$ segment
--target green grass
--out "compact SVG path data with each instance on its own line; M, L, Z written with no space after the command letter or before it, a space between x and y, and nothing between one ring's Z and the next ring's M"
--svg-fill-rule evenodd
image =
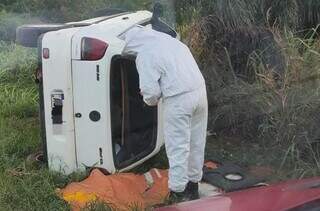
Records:
M32 166L28 166L26 162L26 157L30 154L36 151L39 147L39 126L37 116L33 117L23 117L20 115L21 111L20 105L16 108L10 109L13 113L15 111L20 114L16 116L6 117L1 116L0 121L0 177L0 206L1 210L42 210L46 208L49 210L67 210L67 205L59 199L55 193L55 188L61 185L65 185L60 181L63 180L61 176L50 173L44 166L39 169ZM23 110L21 114L25 114ZM32 109L32 107L27 109Z
M34 51L22 48L12 44L4 43L0 43L0 143L0 210L41 210L45 209L50 210L68 210L68 205L59 199L55 192L56 188L65 185L69 180L60 175L53 174L48 171L45 166L39 166L35 167L26 163L26 157L30 154L36 152L40 147L38 112L37 100L38 100L37 88L33 82L33 73L36 59Z

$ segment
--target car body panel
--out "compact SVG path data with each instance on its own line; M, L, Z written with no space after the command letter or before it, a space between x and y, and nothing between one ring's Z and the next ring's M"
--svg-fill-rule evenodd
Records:
M68 174L76 170L77 166L75 151L74 120L73 113L73 93L71 69L71 43L72 37L79 29L66 29L62 31L55 31L47 33L43 36L42 43L42 48L45 49L45 48L49 49L49 59L42 59L43 81L45 85L43 89L44 95L45 121L46 127L48 163L50 169ZM52 105L52 95L54 90L60 91L64 94L63 107L63 124L55 125L53 124L51 115Z
M86 27L82 27L77 34L73 37L73 42L72 40L73 45L72 58L74 60L81 60L81 49L80 51L81 39L84 37L92 37L98 39L103 40L107 42L109 46L108 50L110 51L110 47L115 47L116 49L119 45L119 50L122 50L121 45L124 47L124 42L117 37L122 33L132 27L136 24L139 24L147 21L151 19L152 13L145 11L137 12L120 16L110 19L108 19L99 23L90 25Z
M158 106L158 131L157 140L155 148L152 152L131 165L121 169L116 169L114 162L114 155L112 147L110 111L110 72L112 57L121 56L125 43L118 36L136 24L145 23L151 19L152 13L145 11L138 11L140 12L129 13L104 20L102 17L81 22L69 23L67 24L79 24L83 23L92 25L49 32L44 34L42 44L42 50L48 48L50 52L50 58L42 61L44 84L46 131L49 169L67 174L79 170L83 170L87 167L96 167L105 169L110 173L129 170L145 161L156 154L164 143L162 127L162 105ZM97 61L85 61L81 60L81 41L84 36L101 40L109 44L104 57ZM52 105L52 91L57 91L63 93L63 120L62 124L53 124L51 115ZM89 115L93 111L98 111L102 118L96 122L90 120ZM99 74L99 80L97 80L97 74Z
M200 200L183 203L168 207L156 209L158 211L286 211L292 209L308 202L320 199L320 177L301 180L295 180L263 187L258 187L230 193L219 196L205 198Z

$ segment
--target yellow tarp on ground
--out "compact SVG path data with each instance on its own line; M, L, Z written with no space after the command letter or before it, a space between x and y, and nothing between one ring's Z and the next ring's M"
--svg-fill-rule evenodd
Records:
M65 188L59 191L62 198L70 204L75 211L85 207L88 203L96 201L101 201L106 203L116 210L127 210L133 207L138 207L144 209L164 202L168 194L168 188L167 184L168 180L168 170L163 170L153 169L146 173L147 174L140 175L129 173L123 173L112 175L105 175L97 169L92 171L89 177L82 182L72 183Z

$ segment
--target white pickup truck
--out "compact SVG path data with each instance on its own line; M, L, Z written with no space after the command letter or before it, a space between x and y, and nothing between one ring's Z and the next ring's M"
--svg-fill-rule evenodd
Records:
M149 107L144 104L142 98L139 94L139 80L134 57L121 54L125 44L118 36L137 24L167 33L176 38L178 34L166 24L160 20L158 16L148 11L139 11L137 12L122 12L83 21L56 25L25 25L17 28L17 43L27 47L37 47L39 52L39 65L38 72L42 134L44 145L45 157L48 162L49 169L67 174L80 170L94 167L104 169L110 173L128 170L142 163L156 154L164 143L161 122L161 104L157 107Z

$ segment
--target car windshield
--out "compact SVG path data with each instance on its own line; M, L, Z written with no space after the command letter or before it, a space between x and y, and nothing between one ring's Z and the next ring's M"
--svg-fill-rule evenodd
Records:
M44 118L52 110L44 111L42 106L51 106L50 96L43 96L42 71L41 37L47 32L75 26L80 30L86 26L102 22L108 18L120 17L117 23L136 20L136 24L170 35L188 46L198 65L205 80L208 102L208 123L205 155L204 182L216 185L223 195L233 200L235 191L244 191L244 196L251 196L256 206L280 206L271 210L319 210L320 191L318 178L320 170L320 0L93 0L13 0L0 1L0 210L40 210L46 207L50 210L66 210L70 207L54 194L55 189L89 176L75 173L69 177L51 172L45 165L29 162L30 156L39 151L45 151L51 144L44 141L49 129L45 126L53 120ZM134 61L122 57L111 71L111 58L106 58L105 63L99 63L101 69L94 70L95 77L108 77L113 70L114 76L105 80L101 89L109 96L109 87L119 91L111 92L110 102L127 103L127 108L117 109L113 103L102 115L112 116L112 120L105 126L110 133L105 140L114 139L109 151L115 158L109 162L111 167L138 162L143 158L135 156L158 146L156 109L146 108L139 91L137 74ZM158 155L132 172L143 173L152 168L169 169L169 164L164 147ZM124 128L129 131L130 127L139 131L134 138L135 142L122 143L139 149L131 153L122 155L115 140L115 131L119 133L118 142L124 142ZM19 37L17 27L30 23L28 30L43 24L32 44L23 36ZM124 46L123 41L116 38L104 42L106 47L103 52L115 52ZM251 210L246 208L247 199L241 198L238 209L229 206L229 210L240 211ZM59 103L58 120L59 124L66 124L62 116L67 114ZM124 28L114 26L114 30L125 32L135 25L122 23ZM265 197L270 197L271 203L260 203L260 193ZM250 192L252 187L263 186L260 192ZM76 56L75 50L68 49L68 55ZM76 129L68 128L60 130L77 133ZM78 58L69 57L70 62L82 61ZM45 47L50 58L54 51ZM75 118L86 118L80 113L76 113ZM60 43L56 43L60 52L64 52ZM117 160L121 154L126 162ZM223 173L214 171L218 165ZM25 42L25 47L19 45L18 41ZM124 122L126 114L131 122ZM99 32L90 34L95 39ZM301 197L291 192L300 191ZM158 111L159 122L163 114ZM126 14L136 14L127 19ZM280 199L274 199L271 192ZM156 4L162 5L154 10ZM69 94L64 90L62 96ZM121 76L122 71L128 75Z

